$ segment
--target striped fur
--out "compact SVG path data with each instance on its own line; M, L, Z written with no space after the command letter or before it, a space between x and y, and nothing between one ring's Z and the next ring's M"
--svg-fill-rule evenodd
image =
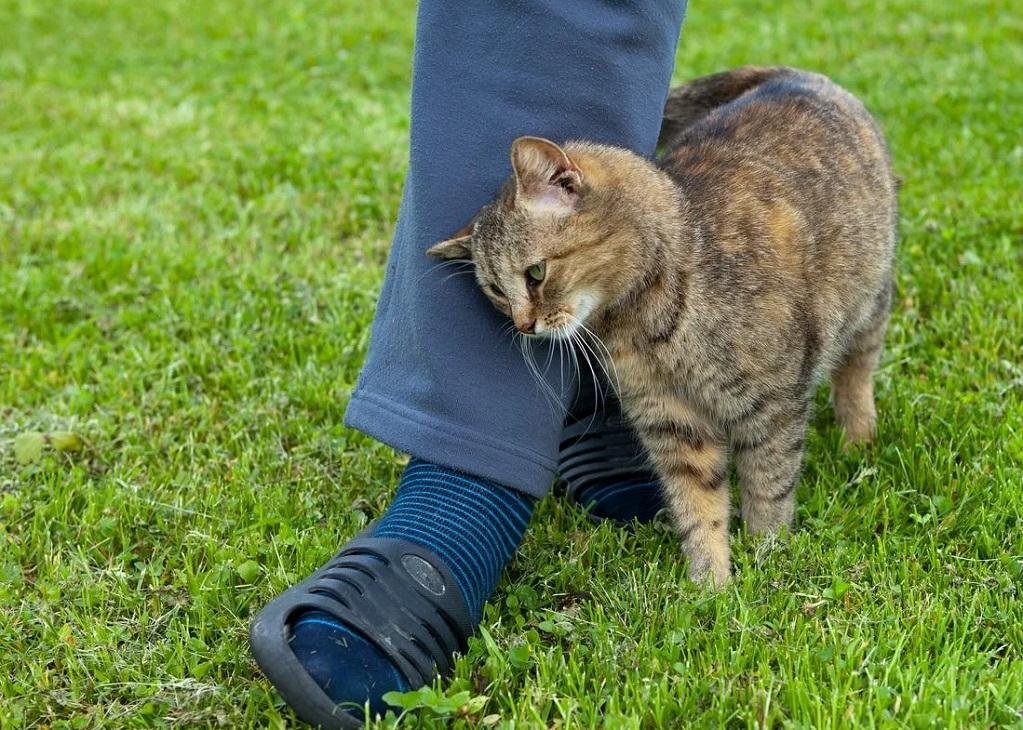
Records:
M730 576L728 463L731 457L738 473L744 525L756 533L773 533L792 521L813 391L823 379L831 377L836 415L851 443L871 439L876 424L872 380L889 315L896 227L896 187L882 133L859 101L823 76L787 68L742 68L693 81L670 94L660 141L666 146L657 166L622 149L580 142L559 145L532 137L517 140L511 152L515 176L462 234L429 250L435 256L472 258L483 292L526 333L570 339L584 337L579 321L601 339L617 372L622 404L645 445L662 481L694 578L722 585ZM546 277L539 283L525 272L542 261Z

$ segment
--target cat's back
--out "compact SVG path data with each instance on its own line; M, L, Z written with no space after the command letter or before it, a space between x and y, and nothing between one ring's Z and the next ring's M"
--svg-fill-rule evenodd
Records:
M893 251L896 210L896 187L884 138L874 119L857 98L821 74L783 67L745 67L695 80L670 92L661 139L668 144L659 166L672 177L693 209L713 248L736 254L766 252L773 268L811 262L821 275L843 276L874 260L880 269L886 268Z
M895 188L884 138L872 116L857 98L823 75L785 67L764 68L747 67L697 80L674 90L666 108L665 128L672 131L661 165L697 203L729 188L733 192L755 194L759 188L789 187L834 200L835 194L854 193L874 199L894 198Z
M840 339L884 297L890 285L896 226L896 187L885 142L876 122L858 99L822 75L788 68L747 67L698 79L671 92L661 139L667 145L659 164L676 183L689 209L690 222L703 240L697 264L712 311L739 311L766 326L801 319L811 321L825 344Z

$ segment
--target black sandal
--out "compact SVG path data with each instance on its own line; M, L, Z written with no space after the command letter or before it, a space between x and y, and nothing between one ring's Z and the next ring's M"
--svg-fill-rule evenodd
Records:
M600 407L592 391L581 393L576 409L589 412L575 420L569 420L564 427L560 443L558 488L570 500L580 505L594 522L608 520L625 525L633 520L604 514L600 510L601 496L631 482L646 483L656 481L645 451L618 408L608 406ZM633 518L642 521L652 520L663 504L659 490L651 488L637 493L641 502L634 505Z
M307 579L284 592L260 612L249 629L252 654L265 675L302 720L323 728L362 728L365 723L332 700L312 678L290 648L290 626L296 614L309 609L327 612L374 643L393 663L412 689L429 684L437 674L445 677L453 668L453 654L464 652L475 625L449 568L433 552L406 540L368 537L369 529L344 546L334 558Z

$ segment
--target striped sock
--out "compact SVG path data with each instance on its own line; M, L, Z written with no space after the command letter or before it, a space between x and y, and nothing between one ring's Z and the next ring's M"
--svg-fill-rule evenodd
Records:
M414 458L403 473L395 500L373 530L373 537L400 538L426 547L443 560L454 576L474 621L479 622L485 602L493 590L503 569L520 542L532 513L535 500L511 489ZM299 614L291 625L291 650L312 677L336 703L343 704L354 717L362 718L361 706L368 701L371 714L383 714L388 708L381 695L391 690L404 691L411 689L385 655L375 645L328 613L313 609Z
M474 619L479 621L485 602L493 590L504 567L520 543L534 506L533 498L506 487L415 459L409 463L400 481L396 498L373 532L375 537L401 538L422 545L437 554L451 570Z

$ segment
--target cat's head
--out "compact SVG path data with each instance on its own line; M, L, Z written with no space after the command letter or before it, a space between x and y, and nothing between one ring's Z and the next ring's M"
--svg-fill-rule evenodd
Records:
M642 251L636 251L641 216L634 203L636 195L654 169L646 161L622 149L571 142L564 147L538 137L520 137L511 146L511 160L514 173L495 200L480 210L467 227L427 251L431 255L446 259L472 259L480 287L496 308L510 316L520 333L568 338L589 318L623 294L644 267Z

